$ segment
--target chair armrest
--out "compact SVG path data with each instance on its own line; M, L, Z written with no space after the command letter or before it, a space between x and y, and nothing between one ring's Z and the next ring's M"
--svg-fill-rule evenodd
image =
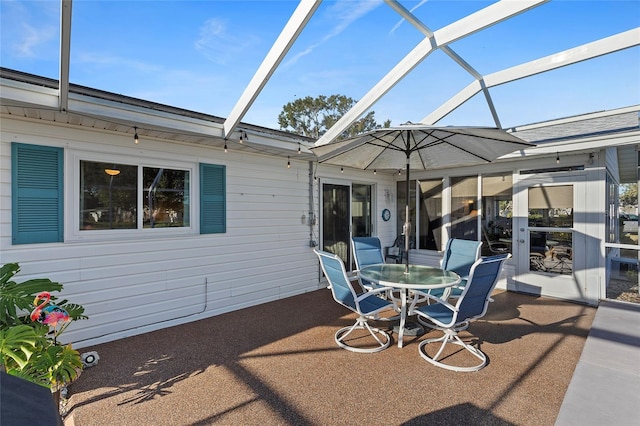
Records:
M394 289L391 287L378 287L374 289L363 293L355 299L358 301L358 302L362 300L372 296L376 296L376 298L378 293L384 293Z
M420 292L423 295L427 297L427 299L433 300L433 301L443 305L449 309L453 312L457 312L457 307L451 304L447 301L436 296L430 295L432 294ZM409 308L407 315L420 314L425 315L418 309L414 309L416 304L412 304Z

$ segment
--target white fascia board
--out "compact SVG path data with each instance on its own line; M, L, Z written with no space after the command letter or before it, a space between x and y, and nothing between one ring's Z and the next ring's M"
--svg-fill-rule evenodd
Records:
M201 119L183 116L167 112L117 102L74 93L70 93L68 113L119 124L143 127L147 125L159 131L172 132L223 138L222 124ZM47 109L53 111L58 111L58 90L2 78L0 82L0 92L1 104L30 108ZM311 143L295 134L287 135L272 135L268 132L249 131L251 138L251 144L291 151L291 159L297 158L298 142L305 159L312 154L308 147Z
M436 46L432 45L433 40L427 37L422 41L410 52L334 125L316 142L316 146L327 144L336 138L369 109L374 104L433 51L437 47L446 45L525 11L549 0L526 0L521 1L503 0L453 23L435 32L433 37L436 41Z
M319 6L321 2L320 0L304 0L301 1L263 61L224 123L224 137L227 137L235 128L242 119L259 94L273 74L299 35Z
M185 117L167 112L152 110L142 107L130 105L122 105L112 101L90 98L86 96L72 93L70 100L70 113L85 114L93 118L125 124L130 123L139 127L152 126L165 129L169 132L184 132L197 135L224 138L222 124L191 117ZM302 142L293 134L291 138L271 135L267 132L263 133L252 131L250 141L251 145L268 147L291 151L293 159L298 147L296 142L300 142L301 153L310 154L310 152Z
M60 39L60 52L59 89L59 103L58 107L60 111L66 111L68 108L69 86L70 52L71 27L72 17L72 0L61 0Z
M111 101L93 98L82 95L71 93L69 101L69 113L85 114L94 118L118 122L123 124L128 123L142 127L146 125L158 126L177 131L182 131L222 138L222 124L194 118L181 116L161 111L151 110L147 108L130 105L126 105Z
M31 84L3 78L0 78L0 102L3 104L7 103L26 104L33 106L55 109L58 109L58 90L56 89L38 86Z
M545 155L578 151L598 151L605 148L626 145L636 145L640 143L640 129L627 132L613 133L605 135L599 135L580 138L568 139L563 141L544 143L535 147L529 148L502 156L500 159L507 159L520 158L524 156L529 157L537 155Z
M267 148L272 148L284 151L288 151L291 153L290 158L292 160L309 160L310 155L316 158L312 151L308 149L308 144L295 138L296 135L291 135L294 137L270 137L267 133L261 134L253 132L255 133L251 133L251 137L248 143L250 145L255 145ZM300 145L300 157L297 153L299 143Z

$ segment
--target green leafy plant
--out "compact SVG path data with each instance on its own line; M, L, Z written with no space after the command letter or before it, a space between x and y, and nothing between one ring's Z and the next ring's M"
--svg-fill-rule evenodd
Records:
M70 303L66 300L59 300L52 294L51 301L68 313L69 320L56 329L31 320L30 314L34 307L34 300L39 293L46 292L50 293L62 291L63 285L45 278L33 279L19 283L12 280L20 269L18 263L10 263L2 266L0 270L0 367L8 373L49 388L54 392L77 378L82 368L80 354L69 345L63 345L58 342L58 337L68 326L73 321L87 318L81 305Z

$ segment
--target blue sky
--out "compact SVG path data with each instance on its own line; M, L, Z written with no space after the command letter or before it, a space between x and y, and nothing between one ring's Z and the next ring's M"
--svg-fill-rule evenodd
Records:
M70 79L73 83L227 118L244 89L296 7L296 1L122 1L74 0L73 7ZM420 41L424 36L381 1L324 1L242 121L277 129L277 116L286 103L305 96L342 94L358 100ZM449 45L483 75L640 26L640 1L581 1L555 0ZM640 48L634 48L500 86L490 90L504 128L579 114L640 104ZM0 0L0 64L5 67L52 78L58 77L59 25L60 5L58 0L24 1ZM410 120L416 123L472 81L470 76L439 50L428 57L373 107L379 122L389 118L394 126ZM482 1L440 1L400 1L433 31L494 3ZM483 97L479 94L438 124L475 125L494 125Z

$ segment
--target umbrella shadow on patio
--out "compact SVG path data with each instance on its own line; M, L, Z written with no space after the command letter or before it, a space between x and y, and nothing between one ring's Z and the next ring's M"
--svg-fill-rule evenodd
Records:
M483 424L497 426L514 426L515 424L495 416L489 410L483 409L471 403L463 403L418 416L406 422L402 423L402 426L442 425L463 424L474 424L478 425Z

